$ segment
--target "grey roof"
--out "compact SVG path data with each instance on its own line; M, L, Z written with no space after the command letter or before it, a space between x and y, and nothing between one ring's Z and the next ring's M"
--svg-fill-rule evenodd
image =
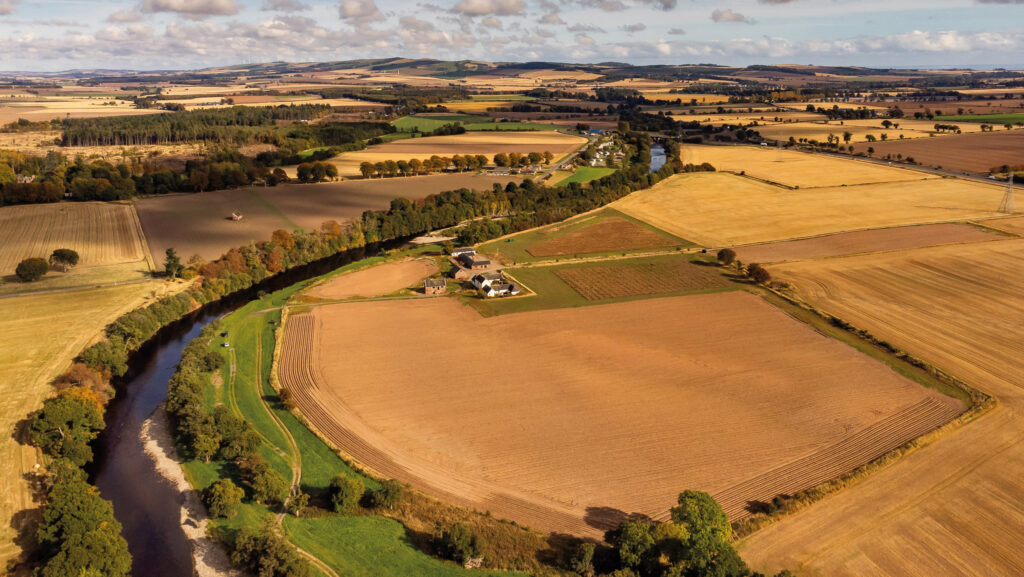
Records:
M443 279L433 279L429 278L424 281L425 287L430 288L446 287L446 280L442 278Z

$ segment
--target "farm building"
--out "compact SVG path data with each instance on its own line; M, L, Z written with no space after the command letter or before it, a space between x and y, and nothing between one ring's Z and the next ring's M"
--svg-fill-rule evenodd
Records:
M450 273L452 278L456 280L467 280L472 279L473 273L469 270L460 266L456 266L451 269Z
M491 261L485 257L474 252L473 254L463 254L458 257L459 259L465 267L471 270L477 270L486 268L491 265Z
M475 255L477 251L473 248L469 247L464 247L460 248L456 248L451 251L451 256L458 258L464 255Z
M483 291L486 297L506 296L510 295L514 296L520 294L520 289L512 283L501 283L503 284L492 283Z
M504 280L503 274L499 272L494 273L485 273L474 276L471 281L474 286L479 289L485 290L493 284L500 283Z
M424 293L428 295L434 295L443 294L446 292L447 282L444 278L434 279L429 278L424 280Z

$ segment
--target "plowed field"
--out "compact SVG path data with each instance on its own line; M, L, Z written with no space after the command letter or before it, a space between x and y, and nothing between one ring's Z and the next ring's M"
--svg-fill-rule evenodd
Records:
M583 297L590 301L633 296L664 294L676 292L693 291L729 286L729 282L720 276L707 272L684 257L665 261L632 263L628 261L605 265L563 268L556 269L556 274Z
M623 218L609 217L587 226L555 237L532 246L527 251L535 257L545 257L574 254L580 254L663 248L679 245L677 241Z
M115 204L96 202L82 202L11 206L0 209L0 274L11 274L21 260L31 257L48 258L55 248L69 248L78 252L80 256L79 267L84 267L140 261L146 257L143 241L140 237L138 223L134 208L129 204Z
M933 576L937 575L1014 576L1024 572L1024 511L1019 504L1024 488L1024 282L1017 272L1024 264L1024 240L1008 240L779 265L771 269L775 276L791 282L813 304L858 325L998 397L1001 404L990 413L837 494L746 539L742 556L757 570L786 567L810 575L848 576L877 575Z
M947 222L996 216L1004 191L998 186L956 179L936 179L853 186L791 190L731 174L711 173L694 173L673 176L648 189L636 192L610 206L675 235L706 246L729 246L808 237L846 231L916 224Z
M756 262L761 263L820 258L855 254L898 250L957 243L997 240L1000 236L973 226L947 223L941 224L875 229L840 233L807 239L746 246L737 249L737 257L744 262Z
M431 494L542 529L596 536L630 512L663 518L682 488L704 489L726 500L733 519L746 515L751 503L806 486L854 467L959 412L959 402L909 382L885 366L819 334L751 294L738 292L651 300L482 318L453 298L326 305L290 318L286 327L280 372L305 416L327 437L359 462ZM431 337L442 326L443 338Z
M937 139L919 139L911 141L890 141L883 143L879 142L872 145L875 149L875 158L882 158L889 154L894 158L901 154L903 158L912 157L916 162L926 165L967 172L988 173L990 169L1006 164L1013 165L1024 164L1021 152L1024 148L1024 130L1002 131L997 132L956 135Z

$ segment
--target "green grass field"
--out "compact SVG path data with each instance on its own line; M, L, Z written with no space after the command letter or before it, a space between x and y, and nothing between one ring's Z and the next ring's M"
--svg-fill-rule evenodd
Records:
M573 182L580 183L588 183L592 181L616 172L616 168L598 167L578 167L575 172L569 175L565 178L555 183L556 186L566 186Z
M485 243L477 248L480 252L499 257L505 263L524 263L555 259L570 260L580 255L567 255L559 257L535 257L527 251L537 244L600 222L607 218L613 217L627 220L654 232L666 238L676 241L681 249L697 246L695 244L670 234L632 217L613 209L607 208L601 211L519 234L509 238ZM624 253L641 252L647 249L599 253L586 253L585 256L619 255Z
M985 114L963 115L951 115L937 116L935 120L961 122L984 123L996 125L1024 123L1024 113L1009 113L1005 114Z
M397 119L391 122L391 123L398 131L411 132L415 129L421 132L431 131L448 124L460 123L466 125L473 123L486 123L490 121L489 117L474 115L450 114L452 115L422 116L408 116Z
M223 319L218 330L229 332L226 339L216 338L210 349L226 355L229 361L222 370L220 386L207 386L206 399L209 409L222 404L247 420L265 440L260 452L286 479L291 479L291 465L301 459L302 470L301 487L317 502L325 496L331 479L340 474L360 477L368 490L379 488L379 481L356 471L285 408L270 383L276 330L281 322L281 307L297 292L318 281L398 257L374 257L345 266L319 278L302 282L247 304ZM398 520L367 514L348 516L318 510L318 516L306 518L286 517L285 529L293 543L314 554L341 575L405 576L518 575L510 572L476 571L470 573L455 564L436 559L422 552L409 540L404 526ZM230 539L242 527L256 527L268 516L276 514L276 509L246 501L235 518L212 520L214 533ZM190 461L183 464L188 479L200 491L219 478L228 477L241 484L234 464L216 460L209 463ZM285 435L263 407L261 395L295 440L300 454L293 454ZM422 247L399 256L438 249L434 247ZM230 356L233 352L236 372L232 380ZM230 350L220 345L225 340L231 344Z
M506 269L507 274L536 294L528 296L488 299L473 297L465 297L465 301L486 317L499 315L532 311L597 305L653 298L742 290L742 286L737 284L714 288L647 295L641 295L592 301L583 297L557 275L556 271L567 268L581 268L597 266L608 266L627 265L639 263L661 263L676 259L698 260L690 255L670 254L657 256L615 260L568 263L561 265ZM709 271L720 272L719 269L709 267Z

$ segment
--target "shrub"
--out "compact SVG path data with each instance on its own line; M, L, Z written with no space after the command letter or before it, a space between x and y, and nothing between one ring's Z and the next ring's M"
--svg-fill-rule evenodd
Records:
M362 480L356 477L339 474L331 482L329 488L330 498L334 511L341 513L349 513L355 511L364 493L365 488Z
M747 276L756 283L761 284L769 282L771 279L770 273L762 266L756 263L753 263L747 266Z
M16 274L23 282L33 282L38 280L49 271L49 264L45 259L39 258L29 258L20 262L16 268Z
M369 498L371 506L375 508L394 509L401 501L404 494L404 488L397 480L388 480L383 482L381 488L371 492Z
M464 565L468 560L481 556L482 552L482 543L479 537L474 533L470 527L462 523L456 523L442 533L439 544L439 549L442 555Z

